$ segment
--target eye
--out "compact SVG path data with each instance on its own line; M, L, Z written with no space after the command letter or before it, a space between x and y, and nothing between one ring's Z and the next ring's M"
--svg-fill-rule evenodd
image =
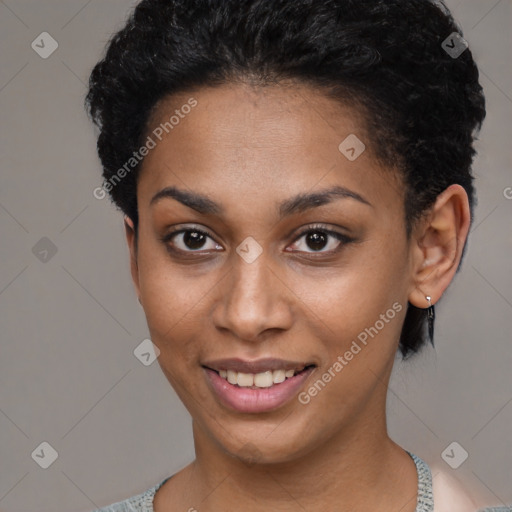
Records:
M197 252L200 250L209 251L222 249L222 247L218 244L213 239L206 231L192 226L185 229L177 229L165 235L161 240L167 247L170 251L177 252L186 252L190 253ZM207 243L208 239L211 240L209 248Z
M313 225L315 226L310 226L301 232L292 247L294 246L298 247L299 252L330 254L338 252L342 246L352 241L352 239L341 233L327 229L321 225ZM302 238L304 238L304 242L300 243L299 242ZM326 246L329 250L322 251ZM313 249L310 251L304 250L307 248Z
M291 247L300 252L312 253L331 254L338 252L342 246L351 242L351 238L341 233L328 229L321 225L313 225L305 229L300 233ZM191 253L205 251L218 251L224 249L213 238L209 233L197 227L192 226L187 228L177 229L165 235L161 240L172 253ZM304 238L304 242L298 243L302 238ZM208 240L210 240L210 245L208 248ZM308 248L312 249L310 251L306 250Z

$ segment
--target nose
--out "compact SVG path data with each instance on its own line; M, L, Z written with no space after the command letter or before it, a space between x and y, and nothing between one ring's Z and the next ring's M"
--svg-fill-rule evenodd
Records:
M284 273L272 267L271 260L264 251L255 260L249 263L237 254L233 253L231 270L227 277L223 280L218 302L214 310L213 319L217 329L230 331L237 339L254 342L263 341L268 330L285 330L290 329L293 317L293 294L285 283L283 277Z

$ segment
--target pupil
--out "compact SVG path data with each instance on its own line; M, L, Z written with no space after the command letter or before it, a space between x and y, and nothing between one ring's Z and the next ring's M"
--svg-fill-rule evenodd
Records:
M309 247L316 250L325 247L326 239L325 233L324 233L316 231L311 233L310 233L307 238L307 242ZM310 243L312 243L313 247L310 246ZM319 243L320 247L317 247Z
M184 242L187 246L188 247L192 249L197 249L201 247L203 245L204 241L204 235L194 231L189 231L184 233Z

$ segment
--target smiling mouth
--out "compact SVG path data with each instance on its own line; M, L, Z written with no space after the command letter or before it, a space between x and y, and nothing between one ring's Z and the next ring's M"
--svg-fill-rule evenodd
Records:
M233 385L243 388L256 389L273 387L282 383L315 367L317 365L311 364L298 369L291 369L287 370L283 369L269 370L258 373L251 373L239 372L232 370L207 368L217 373L223 379Z

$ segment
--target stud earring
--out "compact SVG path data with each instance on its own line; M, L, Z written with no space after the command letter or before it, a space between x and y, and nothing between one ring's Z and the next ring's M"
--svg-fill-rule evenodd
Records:
M428 301L429 305L427 309L427 315L428 331L431 344L434 345L433 337L434 335L434 329L435 311L434 306L431 301L431 297L430 296L426 296L426 300Z

